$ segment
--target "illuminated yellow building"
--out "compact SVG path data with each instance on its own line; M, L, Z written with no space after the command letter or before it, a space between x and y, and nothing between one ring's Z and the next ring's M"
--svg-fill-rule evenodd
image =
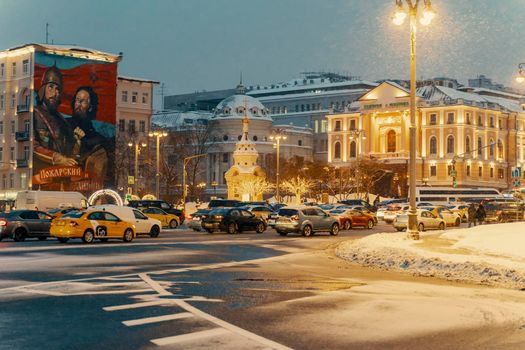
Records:
M452 186L455 168L457 187L492 187L505 190L511 186L511 168L525 165L525 112L519 101L521 96L481 89L476 93L457 90L448 87L430 85L417 88L417 185ZM343 113L333 113L327 116L329 126L328 137L329 144L328 161L337 166L348 166L358 159L375 159L385 163L399 166L408 163L409 153L409 90L393 82L384 82L362 96Z

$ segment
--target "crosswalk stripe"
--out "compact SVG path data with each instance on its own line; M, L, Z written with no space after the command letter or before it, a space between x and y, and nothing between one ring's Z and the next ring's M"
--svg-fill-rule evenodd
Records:
M159 300L157 301L153 301L138 303L119 305L115 306L103 307L103 310L108 311L116 311L120 310L131 309L161 305L169 303L169 301L163 300Z
M143 318L134 320L123 321L122 323L127 326L134 326L155 323L179 319L189 318L190 317L194 317L194 315L188 312L181 312L183 313L179 313L166 315L154 317Z
M209 330L201 331L185 334L174 336L154 339L150 341L159 346L170 345L179 343L183 342L196 340L202 338L216 336L226 334L231 332L223 328L217 327L219 328L214 328Z

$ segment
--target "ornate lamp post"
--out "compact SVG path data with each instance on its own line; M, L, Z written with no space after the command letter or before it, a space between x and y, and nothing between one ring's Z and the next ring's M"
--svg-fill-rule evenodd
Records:
M165 137L168 135L167 132L155 131L149 133L149 137L155 137L156 139L156 186L155 195L157 199L159 199L160 191L160 139L161 137Z
M417 225L416 196L416 39L417 25L418 7L421 0L405 0L408 10L408 14L403 5L403 0L396 0L396 9L393 18L394 25L402 25L406 17L409 16L410 23L410 120L409 137L410 141L409 156L409 197L410 203L408 215L408 224L407 233L409 237L416 240L419 239L419 233ZM435 15L435 11L432 9L430 0L423 0L424 4L423 14L420 19L420 23L425 26L430 24Z
M525 65L525 63L520 63L518 66L519 71L518 72L518 76L516 76L515 81L519 83L523 83L525 80L525 74L523 72L523 68Z
M280 141L282 140L286 140L287 136L281 131L276 131L275 133L270 136L270 140L275 140L276 143L274 144L276 148L276 201L280 201L279 183L280 177L279 173L280 157Z
M135 180L134 178L135 195L138 195L138 159L140 152L141 149L146 147L148 145L144 142L134 141L136 142L130 142L128 143L128 147L133 148L134 146L135 151L134 170L134 174Z
M356 169L355 173L356 183L356 193L359 198L360 196L360 189L359 168L359 156L361 152L361 140L366 140L366 135L365 130L360 129L358 130L350 130L349 132L350 134L349 139L352 140L357 139L357 140L359 147L356 147Z

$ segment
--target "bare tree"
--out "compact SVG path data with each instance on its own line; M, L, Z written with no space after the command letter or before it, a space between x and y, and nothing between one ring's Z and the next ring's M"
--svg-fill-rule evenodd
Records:
M314 182L304 177L297 176L283 182L281 186L282 186L284 190L289 192L295 195L295 204L301 204L301 199L304 195L304 194L308 193L313 186Z
M266 192L268 192L274 188L274 185L262 178L256 178L248 180L242 181L239 185L239 189L240 193L245 193L249 194L251 200L257 197L258 194L263 194Z

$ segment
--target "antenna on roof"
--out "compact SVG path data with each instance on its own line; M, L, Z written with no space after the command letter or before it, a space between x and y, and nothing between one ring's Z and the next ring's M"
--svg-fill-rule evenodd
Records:
M49 23L46 23L46 38L45 43L48 44L49 34L49 29L48 31L49 27Z

